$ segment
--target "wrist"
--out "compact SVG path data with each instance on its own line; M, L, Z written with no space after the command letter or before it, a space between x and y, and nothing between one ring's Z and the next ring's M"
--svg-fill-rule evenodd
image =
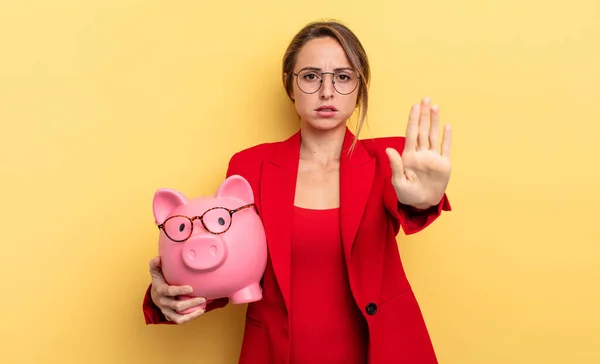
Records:
M412 208L416 210L421 211L427 210L439 205L441 201L441 198L437 200L432 200L424 201L419 203L415 203L408 205Z
M413 209L417 211L421 211L426 210L430 208L434 205L425 201L416 202L414 201L408 202L404 202L399 199L398 198L398 202L403 205L409 208Z

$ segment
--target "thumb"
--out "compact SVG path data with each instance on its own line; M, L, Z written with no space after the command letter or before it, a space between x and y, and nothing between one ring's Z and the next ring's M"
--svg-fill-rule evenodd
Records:
M155 277L157 276L161 276L162 274L160 271L160 256L158 256L149 261L149 266L150 274Z
M160 256L157 256L150 260L149 265L150 269L155 270L160 266Z
M392 148L387 148L386 153L389 159L392 171L392 175L395 176L404 176L404 170L402 158L396 149Z

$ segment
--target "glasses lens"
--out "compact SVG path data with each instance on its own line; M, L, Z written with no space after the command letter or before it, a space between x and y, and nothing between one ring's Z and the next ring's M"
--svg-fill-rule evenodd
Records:
M349 94L353 92L356 88L358 84L358 78L357 74L353 71L349 70L339 71L339 72L335 73L334 78L334 89L341 94Z
M164 227L166 235L172 240L177 241L182 241L186 239L191 235L192 229L192 224L190 220L186 217L180 216L175 216L170 218L165 222Z
M206 229L210 232L217 234L222 233L228 229L230 225L231 221L231 217L227 209L221 208L216 208L206 212L203 217L203 222Z
M320 87L322 80L320 74L314 71L310 70L304 70L299 73L297 79L298 86L300 90L306 93L313 93L317 91Z

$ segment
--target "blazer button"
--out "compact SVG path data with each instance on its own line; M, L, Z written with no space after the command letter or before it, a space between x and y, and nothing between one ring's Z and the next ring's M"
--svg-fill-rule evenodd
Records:
M376 304L372 303L369 303L366 307L366 312L367 314L372 316L373 315L377 312L377 308Z

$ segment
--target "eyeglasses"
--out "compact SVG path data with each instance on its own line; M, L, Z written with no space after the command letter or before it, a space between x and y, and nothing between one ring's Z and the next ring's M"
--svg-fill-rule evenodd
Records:
M312 68L300 70L298 73L293 73L296 78L298 87L303 93L310 94L317 92L321 87L323 83L323 76L327 74L332 75L332 83L335 90L342 95L347 95L352 93L357 87L359 83L360 76L356 74L356 72L350 69L337 70L334 72L319 72Z
M166 236L171 240L175 242L184 242L193 234L193 223L196 219L200 220L205 230L210 233L217 235L225 233L230 227L232 223L232 218L233 214L240 211L254 206L254 204L248 204L232 210L222 207L215 207L206 211L200 216L189 217L181 215L175 215L170 217L157 227L163 230Z

